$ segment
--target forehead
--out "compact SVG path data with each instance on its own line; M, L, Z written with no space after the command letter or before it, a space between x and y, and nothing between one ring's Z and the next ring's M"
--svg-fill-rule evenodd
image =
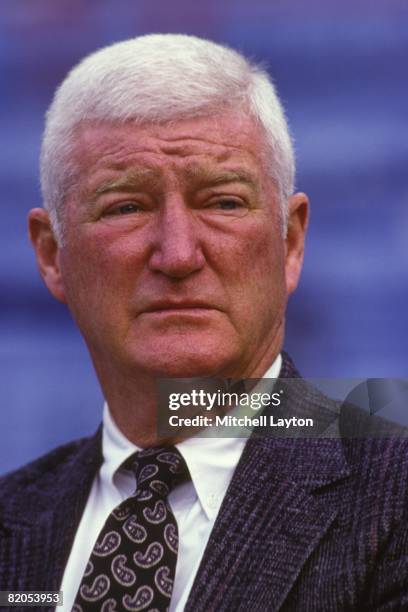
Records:
M106 174L117 174L131 169L144 169L153 175L159 175L169 169L180 173L186 181L198 174L212 173L214 169L221 168L225 170L239 168L249 173L258 174L262 173L265 167L265 146L263 133L259 127L252 119L240 113L231 112L214 116L178 121L163 125L157 124L138 125L132 122L121 124L105 122L101 124L86 123L80 126L77 133L76 148L76 155L82 177L92 181L101 178L106 178Z

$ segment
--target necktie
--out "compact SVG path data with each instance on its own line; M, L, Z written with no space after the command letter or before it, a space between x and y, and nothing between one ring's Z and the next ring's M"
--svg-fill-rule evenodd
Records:
M136 479L136 492L114 509L107 519L92 552L76 597L73 612L114 612L124 610L135 612L163 612L168 610L172 593L178 550L178 533L177 524L166 497L176 485L190 478L187 465L176 447L145 449L134 454L122 466L134 472Z

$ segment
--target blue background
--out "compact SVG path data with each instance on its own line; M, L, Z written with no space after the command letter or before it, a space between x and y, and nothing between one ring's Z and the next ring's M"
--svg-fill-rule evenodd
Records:
M181 32L195 34L228 44L267 64L283 99L296 143L298 166L297 188L308 192L313 206L302 284L289 305L286 345L303 374L312 377L407 377L408 219L407 193L408 119L408 7L405 0L361 1L313 1L211 0L133 1L15 0L0 6L1 107L0 112L1 249L0 266L0 357L1 427L0 472L16 467L64 441L92 432L100 419L102 398L83 342L65 308L50 297L39 278L26 233L27 210L39 204L38 158L44 114L56 86L75 63L94 49L122 39L149 32Z

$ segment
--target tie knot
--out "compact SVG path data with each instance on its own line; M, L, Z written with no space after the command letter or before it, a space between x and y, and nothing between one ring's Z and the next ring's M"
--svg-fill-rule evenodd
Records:
M171 446L166 448L149 448L137 452L126 461L123 467L130 470L134 473L136 480L136 494L140 494L143 491L150 491L161 497L166 497L174 487L190 479L190 476L186 462L176 447Z

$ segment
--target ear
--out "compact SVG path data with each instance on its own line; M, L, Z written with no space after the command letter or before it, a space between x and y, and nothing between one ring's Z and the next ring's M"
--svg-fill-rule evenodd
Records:
M65 291L61 276L60 261L60 250L53 232L48 212L41 208L34 208L29 212L28 219L28 225L29 235L34 248L40 273L48 289L55 298L64 303L66 303Z
M285 241L285 269L287 293L290 294L295 290L298 284L303 264L304 246L309 214L309 201L307 196L301 192L291 195L288 202L288 222L287 233Z

